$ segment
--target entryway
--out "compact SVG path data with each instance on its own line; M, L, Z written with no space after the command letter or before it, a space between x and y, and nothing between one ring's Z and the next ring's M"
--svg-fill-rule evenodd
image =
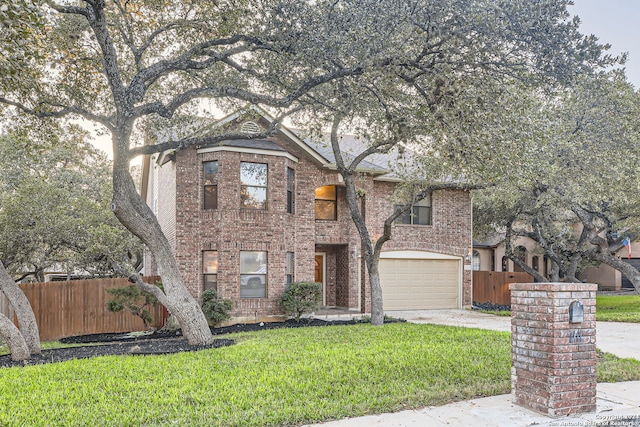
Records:
M325 281L326 273L325 275L326 265L326 253L315 253L315 282L322 284L322 307L326 306L326 285Z

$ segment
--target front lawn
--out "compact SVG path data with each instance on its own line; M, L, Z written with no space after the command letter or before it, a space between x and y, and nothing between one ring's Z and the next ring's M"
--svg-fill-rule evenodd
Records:
M481 396L510 393L510 340L509 333L441 326L396 323L378 327L363 325L276 330L232 335L238 342L235 346L198 352L159 356L116 356L18 368L0 369L0 425L57 426L64 425L243 426L297 425L331 419L434 405Z
M606 321L627 322L640 323L640 296L636 295L632 295L628 296L624 295L605 296L596 296L596 321Z
M88 425L113 426L262 426L293 425L442 404L477 397L510 393L510 333L444 326L395 323L377 327L362 325L273 330L230 335L238 343L232 347L161 356L113 356L18 368L0 368L0 426L65 426ZM640 362L599 352L598 381L640 380Z

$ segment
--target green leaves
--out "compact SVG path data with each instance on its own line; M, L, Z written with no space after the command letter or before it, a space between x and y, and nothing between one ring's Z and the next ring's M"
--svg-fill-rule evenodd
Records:
M567 273L569 278L586 265L581 259L583 253L592 246L589 240L579 234L583 227L573 228L579 223L603 235L619 230L637 231L639 208L637 194L640 175L637 166L640 156L640 127L637 120L640 113L640 98L631 85L617 72L593 76L583 75L575 85L555 93L534 93L539 108L523 111L521 120L531 130L538 129L532 138L521 138L518 144L503 144L496 151L496 159L503 163L504 179L495 182L496 187L477 193L475 198L474 221L477 230L487 234L490 230L511 231L513 239L528 237L534 239L560 269L560 277ZM575 212L588 212L589 221L585 224Z
M88 135L74 126L63 128L50 123L45 126L36 127L24 122L0 137L0 243L0 255L7 268L15 277L32 276L37 280L42 280L44 272L53 270L72 274L95 275L114 274L108 260L112 258L121 259L127 252L134 253L141 251L139 243L118 223L109 208L111 195L110 164L103 153L96 151L85 139Z

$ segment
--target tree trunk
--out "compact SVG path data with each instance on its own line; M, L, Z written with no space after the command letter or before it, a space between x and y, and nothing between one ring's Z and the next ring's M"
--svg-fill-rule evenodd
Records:
M541 274L537 271L525 263L518 257L514 254L511 240L512 238L512 229L513 219L508 221L505 237L505 255L521 268L527 273L533 277L535 281L540 282L548 282L548 279Z
M40 344L39 331L34 312L28 300L23 292L6 271L2 263L0 261L0 289L6 296L16 313L21 333L25 342L28 347L30 354L41 354L41 349Z
M352 219L358 231L360 238L362 251L369 276L369 281L371 297L371 324L379 326L383 324L384 320L383 299L379 271L379 256L376 256L368 229L367 229L365 220L358 206L358 201L355 184L355 180L352 174L344 170L344 180L347 194L346 196Z
M636 292L640 294L640 272L630 264L623 261L612 255L609 248L609 244L608 240L600 235L600 232L593 222L595 214L588 212L579 206L574 206L572 209L581 221L583 225L583 233L585 236L585 240L589 242L594 247L589 250L584 252L585 256L595 261L603 263L610 266L626 275L634 286Z
M640 294L640 271L630 264L608 253L604 253L596 250L586 252L586 255L593 260L607 265L623 273L633 285L637 293Z
M214 340L205 317L198 303L185 286L170 245L163 232L154 214L138 194L128 170L128 160L119 159L114 153L114 170L113 177L114 191L112 208L119 221L129 230L143 241L153 255L158 267L158 272L162 280L165 296L165 306L178 321L183 333L190 345L210 345Z
M549 272L551 282L559 282L560 280L560 269L558 265L555 261L552 261L551 268Z
M7 344L11 353L12 360L17 361L21 361L28 360L31 356L28 345L20 331L7 317L0 313L0 336Z
M370 259L365 260L369 274L369 278L371 293L371 323L378 326L383 324L384 322L383 297L379 271L379 258L371 254Z

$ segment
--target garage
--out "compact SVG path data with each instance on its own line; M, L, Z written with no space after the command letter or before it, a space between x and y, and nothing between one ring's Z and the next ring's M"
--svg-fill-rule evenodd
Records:
M446 309L461 308L461 259L456 257L428 252L412 251L382 252L379 267L383 294L384 310Z

